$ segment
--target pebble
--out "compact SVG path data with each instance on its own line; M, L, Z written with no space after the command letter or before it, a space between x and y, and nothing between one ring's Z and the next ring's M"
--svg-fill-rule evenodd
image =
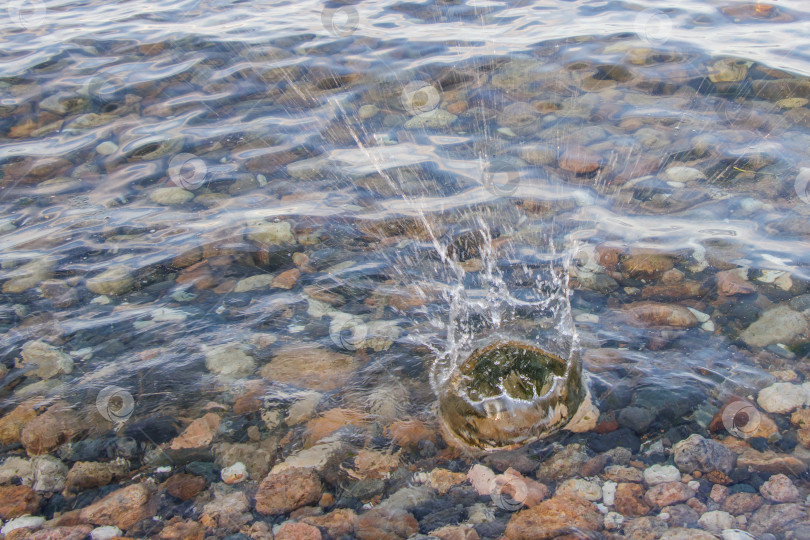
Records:
M727 475L733 470L737 456L723 445L712 440L706 439L695 433L686 439L675 444L673 448L674 461L679 470L685 473L691 473L697 470L704 473L709 473L713 471L719 471Z
M218 375L237 377L244 377L252 374L255 369L256 365L254 358L248 354L239 344L231 343L212 347L205 351L205 363L207 370Z
M744 531L737 529L727 529L722 531L721 532L722 540L757 540L754 536Z
M766 347L775 343L791 344L798 339L805 338L808 333L808 321L802 314L786 306L779 306L762 313L761 317L745 329L740 335L741 340L751 347Z
M343 387L350 377L357 369L359 365L354 356L336 352L314 345L301 344L286 346L278 350L270 362L260 369L261 376L266 379L318 391L328 391Z
M571 147L565 151L559 160L559 166L564 170L577 174L586 174L591 173L599 169L601 159L599 155L582 147Z
M797 502L799 499L799 491L790 479L784 474L777 474L772 477L760 487L760 494L765 498L773 502L782 503Z
M261 274L241 279L237 282L233 290L234 293L241 293L261 289L265 289L273 283L275 276L271 274Z
M644 482L649 486L653 486L659 484L669 482L679 482L681 479L681 473L677 468L671 465L664 465L656 464L644 469L643 474Z
M592 502L596 502L602 500L602 488L597 481L578 478L571 478L559 484L555 493L557 495L567 495L587 500Z
M95 294L115 296L124 294L130 291L135 283L132 272L129 268L122 266L114 266L91 278L86 281L86 288Z
M101 155L105 156L110 155L114 153L119 149L118 145L111 141L105 141L96 146L96 152Z
M272 472L265 477L260 484L255 496L255 506L257 512L267 515L274 515L285 514L304 506L318 502L322 495L323 487L317 473L308 468L293 468L278 472Z
M652 486L645 494L644 499L647 504L654 507L662 508L683 502L688 500L695 495L695 490L688 486L680 482L668 482Z
M190 191L184 189L180 187L163 187L156 189L150 193L149 197L151 201L157 204L168 206L181 205L186 203L194 198L194 194Z
M758 395L757 402L760 407L767 412L781 414L790 412L805 405L810 404L810 384L802 385L778 382L771 385L761 390Z
M695 168L678 166L667 168L666 173L667 178L671 181L685 183L706 178L702 172Z
M292 226L290 222L283 221L277 222L256 221L248 224L248 229L247 238L264 245L278 245L291 244L295 243L295 238L292 232Z
M614 506L617 511L626 516L643 516L650 512L650 505L645 502L643 485L633 483L618 483L616 490L614 501Z
M457 120L457 116L441 108L439 108L416 115L403 124L406 129L441 129L449 127Z
M602 499L604 504L608 506L613 506L615 501L615 497L618 484L612 481L606 481L602 486Z
M81 510L78 515L82 520L97 525L111 525L126 530L143 520L152 517L157 509L157 500L153 496L152 490L145 484L134 484L114 491L106 496Z
M55 457L50 455L35 458L32 460L33 472L33 482L32 486L35 491L52 493L56 492L60 492L65 489L68 471L68 467L62 461Z
M35 530L41 527L45 522L45 518L37 516L23 516L7 521L0 529L0 534L7 535L13 531L20 529L28 529Z
M230 485L240 483L248 479L248 472L244 463L238 462L221 470L221 478L225 483Z
M98 527L92 530L90 534L92 540L112 540L113 538L123 536L123 531L117 527L111 526L101 526L103 527Z
M29 373L46 380L59 375L72 373L74 365L72 358L55 347L41 341L29 341L23 347L21 353L23 364L32 365L37 367Z
M581 498L566 496L556 496L534 507L519 511L512 516L505 531L506 537L512 540L539 540L558 537L572 529L583 531L597 531L602 528L604 520L602 515L594 504Z
M697 523L703 528L712 532L720 532L726 529L730 529L736 526L736 521L732 515L723 511L709 511L700 516Z

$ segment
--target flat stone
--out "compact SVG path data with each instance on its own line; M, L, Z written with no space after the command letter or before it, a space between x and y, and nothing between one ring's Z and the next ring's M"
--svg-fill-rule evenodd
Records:
M740 334L740 339L751 347L766 347L775 343L791 344L800 339L806 339L808 332L808 321L802 314L785 306L779 306L763 313L758 320L753 323Z
M91 278L86 281L86 288L95 294L112 296L124 294L130 291L133 287L135 282L130 269L122 266L116 266L106 270L100 274Z
M505 535L511 540L542 540L555 538L569 532L571 529L585 531L599 531L603 525L603 519L602 515L594 504L583 499L567 496L556 496L534 507L523 510L514 514L507 525Z
M688 500L696 494L695 490L680 482L667 482L652 486L646 493L644 498L645 502L651 506L661 508L677 504Z
M442 129L450 126L457 120L457 116L441 108L439 108L416 115L403 124L406 129Z
M319 391L328 391L343 387L359 366L358 361L352 356L336 352L320 347L312 345L290 345L279 350L274 356L270 363L261 368L260 373L263 378Z
M679 482L681 479L681 473L676 467L669 465L654 464L643 471L644 482L649 486L653 486L659 484L669 482Z
M21 353L24 364L37 366L30 374L46 380L59 375L72 373L74 365L72 358L55 347L41 341L29 341L23 347Z
M180 187L164 187L162 188L158 188L151 192L149 197L152 202L162 205L169 206L184 204L194 198L194 194L190 191L184 189Z
M316 503L322 496L322 484L317 474L311 468L294 468L275 473L271 472L261 483L255 497L257 512L267 515L274 515L285 514L303 506Z
M246 353L244 348L234 343L230 343L213 347L205 351L206 362L206 367L209 371L218 375L238 377L242 377L250 375L255 370L256 364L252 356Z
M80 518L85 521L97 525L113 525L123 530L127 530L139 522L154 516L158 501L149 488L144 484L134 484L115 491L96 502L82 509L79 514Z
M638 302L629 304L622 309L621 313L628 324L638 327L656 327L689 328L697 325L698 321L694 314L688 309L678 305L653 302Z
M767 412L781 414L790 412L809 403L810 403L810 389L808 386L789 383L777 382L761 390L758 395L757 400L758 405Z

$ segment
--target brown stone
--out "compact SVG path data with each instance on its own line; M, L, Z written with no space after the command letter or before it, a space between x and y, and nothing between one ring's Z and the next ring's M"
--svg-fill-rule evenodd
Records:
M163 486L169 495L184 501L190 500L197 496L206 487L206 482L204 478L199 476L186 473L177 473L167 479Z
M7 445L15 444L19 442L22 429L26 424L35 418L37 414L31 402L27 402L21 404L0 419L0 443Z
M583 531L597 531L601 529L603 521L602 515L594 504L581 498L569 496L556 496L534 507L523 510L513 515L507 525L505 535L511 540L543 540L556 538L575 529Z
M721 271L716 274L717 290L718 294L728 296L743 294L750 294L756 292L757 288L754 284L744 279L740 274L738 269Z
M104 486L110 484L114 479L127 472L127 467L125 463L108 462L76 462L67 474L66 487L68 491L73 492Z
M784 503L786 504L764 505L754 513L749 521L748 531L756 535L761 535L765 533L777 534L791 529L791 527L801 522L805 522L808 518L808 513L803 505L795 503Z
M674 260L671 256L653 253L640 253L630 255L622 260L622 265L629 275L636 279L656 279L664 273L674 267Z
M285 514L300 507L318 502L321 496L322 486L320 479L313 470L302 468L292 468L276 473L270 473L261 483L255 496L256 502L256 511L262 514L269 515Z
M417 448L420 441L425 440L432 442L436 442L436 434L434 430L430 429L419 419L414 418L410 419L397 421L387 426L386 431L389 437L398 445L405 448Z
M654 507L660 508L677 504L686 501L695 495L695 490L680 482L665 482L667 483L658 484L650 488L645 495L645 502Z
M438 538L442 540L480 540L480 537L473 527L458 525L448 525L437 529L430 531L430 535Z
M795 426L801 428L806 428L810 427L810 408L805 407L796 410L792 413L791 418L791 423Z
M703 297L706 293L706 289L699 283L694 281L686 280L674 284L654 285L646 287L642 289L642 298L652 300L677 300L687 298L696 298Z
M306 424L305 447L310 447L320 440L330 435L342 427L348 425L361 426L369 420L366 415L361 412L349 409L339 408L335 408L328 411L319 416L308 421Z
M466 473L460 472L456 473L449 470L448 469L436 468L429 473L429 485L438 491L442 495L447 494L453 486L458 485L466 481L467 476Z
M97 525L109 525L116 526L123 530L127 530L139 522L154 516L158 501L156 497L153 498L151 490L145 484L134 484L115 491L104 497L100 500L82 509L80 513L81 520Z
M301 274L300 270L296 268L279 273L273 280L271 285L274 287L289 290L295 286Z
M693 327L697 325L698 321L694 314L685 307L677 305L652 302L637 302L626 305L621 313L623 317L630 325L638 327L652 327L685 328Z
M204 447L209 445L213 440L216 435L220 422L220 417L214 413L207 413L201 418L194 420L179 436L172 440L170 447L173 450Z
M72 439L76 434L76 430L79 422L72 411L60 405L54 405L44 413L27 423L21 432L20 439L22 444L30 455L37 455L46 454Z
M644 503L644 489L642 485L633 483L619 483L616 489L614 506L616 511L626 516L632 516L636 517L646 515L650 510L650 506Z
M324 529L331 538L340 538L354 535L358 519L357 515L352 509L342 508L321 516L313 516L302 519L303 522Z
M158 536L159 540L204 540L205 536L205 529L202 524L192 521L183 521L180 517L175 517L168 521Z
M605 479L619 483L625 482L638 483L642 482L643 478L643 473L637 468L620 465L610 465L604 468L603 475Z
M316 527L302 522L292 523L289 522L282 525L278 532L275 535L275 540L321 540L322 536L320 530Z
M596 250L599 264L609 270L614 270L619 263L620 257L624 252L624 248L605 244L603 244L596 247Z
M418 532L418 522L411 514L402 510L390 510L377 508L362 514L357 521L356 535L359 540L398 540L405 539Z
M31 487L23 485L16 485L12 486L0 486L0 518L7 520L28 514L32 514L36 513L39 507L39 498L37 494Z
M706 474L706 479L710 482L714 484L718 484L726 486L732 484L733 480L725 474L719 471L714 470ZM696 474L703 474L699 471L695 471Z
M749 448L739 455L737 461L737 467L747 467L752 470L759 472L765 472L773 474L777 474L781 473L796 476L804 472L807 468L807 464L792 455L778 453L771 451L760 452L751 448Z
M61 526L38 531L27 536L28 540L83 540L88 537L93 529L91 525L75 525L73 526Z
M293 345L284 347L276 353L270 363L262 367L260 371L261 376L266 379L321 391L330 391L344 386L348 379L357 369L359 365L357 360L352 356L335 352L320 347L309 345L297 346Z
M559 160L559 166L564 170L577 174L585 174L595 172L600 166L600 156L582 147L571 147L565 151Z
M763 499L760 495L753 493L739 492L730 495L722 502L722 510L734 515L738 515L756 511L763 503Z

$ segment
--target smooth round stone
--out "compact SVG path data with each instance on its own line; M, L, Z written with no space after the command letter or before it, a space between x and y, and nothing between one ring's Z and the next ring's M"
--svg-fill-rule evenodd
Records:
M361 119L369 119L377 115L379 111L378 107L372 104L367 104L360 107L358 111L358 114Z
M158 204L167 206L183 204L189 201L194 197L193 193L179 187L165 187L163 188L158 188L150 194L150 200Z
M119 146L111 141L105 141L96 146L96 151L98 154L106 156L114 153L118 150Z

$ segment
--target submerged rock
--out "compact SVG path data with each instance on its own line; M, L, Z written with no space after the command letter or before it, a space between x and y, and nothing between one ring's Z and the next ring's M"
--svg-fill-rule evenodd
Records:
M38 367L29 373L46 380L59 375L72 373L74 364L72 358L55 347L41 341L29 341L23 347L21 353L23 364L32 364Z
M799 339L807 340L808 330L808 321L802 314L793 310L786 306L779 306L763 313L758 320L753 323L740 334L740 339L752 347L765 347L776 343L791 344Z
M129 292L135 284L135 282L130 269L123 266L115 266L106 270L100 274L88 279L86 283L87 289L94 293L101 295L120 295Z

